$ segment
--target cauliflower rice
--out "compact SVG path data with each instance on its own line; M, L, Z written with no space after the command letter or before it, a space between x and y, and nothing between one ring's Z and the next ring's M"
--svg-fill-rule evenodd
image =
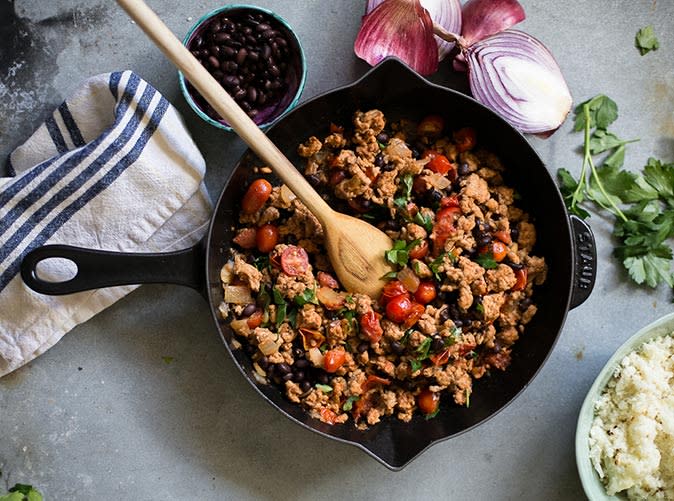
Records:
M595 404L595 415L590 432L590 459L603 482L609 495L624 493L628 499L674 499L674 338L670 335L649 341L623 359L609 382L604 392Z

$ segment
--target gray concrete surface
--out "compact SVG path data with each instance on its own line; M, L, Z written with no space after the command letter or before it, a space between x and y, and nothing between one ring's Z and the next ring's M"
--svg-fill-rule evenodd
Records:
M613 350L638 328L672 310L671 290L634 288L611 256L611 221L595 216L590 220L598 242L599 274L593 294L585 304L571 312L552 356L529 388L501 414L479 428L430 449L401 472L392 473L355 448L321 438L292 424L260 399L238 373L220 343L204 301L193 291L171 286L145 286L70 333L48 353L0 381L0 486L30 482L51 500L314 499L485 499L570 500L583 498L574 460L574 433L577 414L586 390ZM207 183L212 194L217 195L229 170L244 148L240 140L202 124L180 98L175 71L112 2L16 0L15 7L26 44L13 50L5 43L0 78L0 159L22 142L49 111L91 74L129 68L147 79L181 110L208 163ZM544 41L557 57L577 103L600 92L611 96L621 107L615 132L624 137L641 137L641 141L629 147L626 165L639 169L650 155L674 161L674 4L669 0L572 0L563 2L523 0L528 17L521 27ZM257 3L277 11L295 27L307 50L309 69L304 99L357 78L367 67L351 53L364 1L303 1L261 0ZM552 172L562 166L578 174L580 138L567 122L550 140L530 139ZM216 1L151 0L151 4L180 37L201 13L221 5ZM653 23L661 43L660 50L641 58L632 43L637 29ZM445 68L433 80L459 87L462 81ZM161 359L165 356L175 357L169 365Z

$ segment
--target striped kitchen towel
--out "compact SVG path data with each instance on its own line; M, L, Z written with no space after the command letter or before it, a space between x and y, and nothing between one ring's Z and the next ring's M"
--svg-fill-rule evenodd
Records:
M134 73L127 71L101 75L91 78L69 99L65 101L27 141L9 156L10 177L0 178L0 376L8 373L45 352L67 332L127 294L137 286L115 287L56 297L37 294L24 285L19 273L21 259L31 250L41 245L59 243L91 248L133 252L151 252L175 250L191 246L204 235L212 206L203 182L205 163L177 112L160 93ZM54 259L41 262L40 275L46 279L63 277L65 265Z

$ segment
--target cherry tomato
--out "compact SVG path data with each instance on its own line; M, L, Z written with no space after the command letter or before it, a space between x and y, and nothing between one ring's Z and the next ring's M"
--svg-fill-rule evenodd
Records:
M416 323L425 312L425 307L419 303L413 302L409 314L403 323L403 328L407 329L411 327L416 324Z
M404 294L408 292L402 283L398 280L392 280L385 285L383 289L382 296L381 295L383 304L387 304L390 300L397 296Z
M386 317L390 320L397 323L402 323L406 321L412 311L413 303L408 293L398 295L389 300L386 306Z
M378 343L384 333L380 323L381 314L375 312L370 310L361 316L359 321L361 332L366 335L371 343Z
M445 123L443 117L436 115L429 115L422 119L417 128L417 134L423 136L431 136L429 137L439 136L442 132L444 128Z
M500 231L496 231L493 235L499 240L504 243L504 244L509 245L512 243L512 239L509 231L501 230Z
M429 161L426 167L432 171L441 174L447 174L451 171L455 171L456 168L445 155L438 154Z
M436 220L430 237L433 242L433 252L434 256L439 255L444 249L445 243L449 237L456 232L455 224L456 218L457 220L461 213L460 207L448 206L441 209L436 215Z
M437 295L436 291L436 287L432 281L425 280L420 283L418 288L414 295L416 301L423 305L427 304L433 301Z
M335 278L331 274L321 271L317 272L317 278L320 285L326 287L330 288L335 289L339 288L339 284Z
M346 178L346 172L343 170L339 169L334 171L330 174L329 180L329 184L334 186L338 184Z
M339 369L345 362L346 358L346 352L342 349L332 349L325 352L324 357L324 370L329 373L333 373Z
M353 415L355 420L358 421L361 416L368 413L372 407L372 403L370 399L365 396L361 396L361 398L354 403L353 408ZM365 385L365 383L362 384Z
M242 202L242 209L244 213L249 214L253 213L263 207L265 203L269 198L272 192L272 185L266 180L261 178L255 180L249 187L244 196Z
M432 363L436 366L440 366L445 364L448 363L449 359L449 349L446 349L429 357Z
M363 392L365 392L370 389L378 385L383 385L387 386L391 384L390 380L385 378L370 374L367 378L365 382L362 383L361 388Z
M511 290L516 291L520 291L525 289L527 284L528 276L528 272L526 268L515 270L516 281Z
M491 244L491 249L495 262L500 262L504 260L507 255L508 250L506 245L502 242L498 240L494 240Z
M466 355L476 348L476 344L470 343L465 343L461 345L460 344L458 351L459 356L464 356Z
M279 231L278 227L270 223L268 223L258 228L256 234L256 245L258 250L263 253L268 253L272 251L278 242L279 238Z
M247 320L247 325L250 329L254 329L260 326L262 323L264 315L262 310L258 308L254 312Z
M441 208L450 207L459 207L460 205L458 197L456 195L452 195L452 196L443 197L440 202L440 204Z
M429 246L428 242L425 238L416 246L409 250L408 254L410 259L422 259L428 254L429 250Z
M233 238L233 242L238 245L244 249L252 249L256 247L256 234L257 232L255 228L244 228L238 232L236 236Z
M467 127L460 129L453 134L453 137L459 152L464 152L470 150L475 146L476 142L476 133L474 129L470 127Z
M281 266L283 270L287 275L294 276L300 275L305 273L309 266L309 258L306 250L299 246L289 245L283 252L281 256Z
M440 395L438 393L430 391L429 389L423 389L417 397L417 404L421 412L425 414L432 414L436 412L438 408L440 399Z
M337 422L338 415L333 411L327 408L322 408L319 412L322 421L328 424L333 425Z

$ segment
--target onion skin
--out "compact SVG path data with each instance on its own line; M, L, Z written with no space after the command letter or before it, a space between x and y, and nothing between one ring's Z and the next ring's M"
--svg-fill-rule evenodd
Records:
M423 75L429 75L437 72L439 59L438 47L433 32L433 22L427 10L422 7L419 0L384 0L368 14L364 15L361 27L354 44L354 51L356 55L373 66L388 56L396 56L413 69Z
M496 112L521 132L545 135L555 131L564 121L571 109L572 98L560 69L551 53L541 42L526 33L515 30L507 30L475 43L463 51L468 67L469 82L472 94L476 99Z
M517 0L469 0L462 6L462 29L461 33L465 47L467 47L478 41L505 30L524 20L526 16L523 8Z

